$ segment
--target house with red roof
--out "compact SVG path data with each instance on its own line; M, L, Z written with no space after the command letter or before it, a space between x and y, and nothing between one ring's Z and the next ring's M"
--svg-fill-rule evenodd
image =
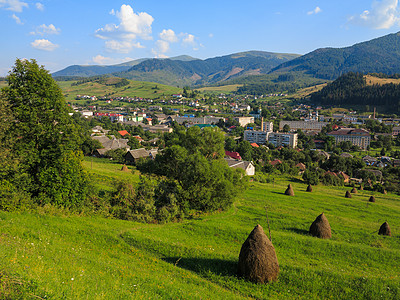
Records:
M227 156L233 159L239 160L243 160L242 159L239 153L237 152L226 151L228 150L225 151L225 156Z
M122 130L117 132L122 136L126 136L126 135L130 136L130 135L126 130Z

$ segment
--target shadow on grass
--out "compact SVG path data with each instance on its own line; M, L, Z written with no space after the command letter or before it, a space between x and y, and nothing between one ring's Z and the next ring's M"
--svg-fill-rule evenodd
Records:
M309 231L304 229L294 228L289 228L287 229L295 233L303 235L309 235Z
M207 273L212 273L216 275L223 276L237 276L237 262L235 261L211 258L198 258L190 257L192 258L178 257L164 257L163 260L176 266L185 269L198 273L198 274L207 276Z

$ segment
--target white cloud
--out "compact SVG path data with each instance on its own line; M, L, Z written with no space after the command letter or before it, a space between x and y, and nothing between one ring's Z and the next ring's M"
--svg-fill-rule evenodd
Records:
M318 13L322 12L321 8L317 6L314 10L307 12L308 15L318 14Z
M382 0L380 1L373 1L372 5L371 10L366 10L358 16L352 16L347 20L351 23L362 26L370 27L376 29L389 29L395 25L399 25L400 21L400 12L398 6L398 0Z
M35 4L35 5L38 10L43 11L44 11L44 5L42 3L38 2Z
M178 42L178 38L173 30L169 29L168 30L164 29L159 35L161 40L171 43L173 43Z
M129 49L141 47L140 43L135 43L134 41L139 38L147 40L151 40L152 26L154 19L152 16L144 12L135 13L130 5L122 5L119 11L110 10L110 14L114 15L118 18L120 22L118 25L114 24L107 24L102 28L97 29L95 33L97 37L108 41L106 43L106 47L108 50L121 52L122 48L124 53Z
M112 58L108 57L105 57L101 55L98 55L94 57L93 56L92 60L94 63L102 65L108 65L121 63L134 60L133 59L133 58L128 57L121 59Z
M214 36L213 32L212 34L211 32L209 35L209 38L213 38Z
M182 43L185 44L195 46L196 44L195 40L195 36L191 34L186 33L184 34L183 35Z
M16 22L18 25L23 25L23 23L20 19L19 17L14 14L13 13L12 17Z
M35 32L32 32L29 34L34 35L44 35L59 34L61 30L58 28L56 28L53 24L47 25L43 24L39 26L38 26Z
M5 7L6 10L8 10L16 12L22 12L24 7L28 7L29 6L28 3L20 1L21 0L0 0L0 7Z
M145 48L139 42L135 42L127 40L123 41L113 40L109 40L105 42L105 46L108 51L113 52L124 53L128 53L135 48Z
M114 9L110 9L112 10L108 13L111 15L115 15L115 10Z
M47 51L52 51L59 47L59 45L53 43L46 39L38 39L31 43L31 46L36 49Z

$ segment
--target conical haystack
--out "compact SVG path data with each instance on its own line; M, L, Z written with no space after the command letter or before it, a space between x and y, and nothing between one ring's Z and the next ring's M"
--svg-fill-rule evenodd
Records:
M128 172L129 172L129 170L125 164L124 164L122 168L121 167L121 171Z
M345 196L347 198L352 198L351 193L348 191L346 191Z
M385 191L384 189L382 193L386 195L387 193L386 189Z
M262 283L267 283L277 279L279 272L279 266L274 247L264 232L262 226L257 225L250 234L242 246L239 256L238 271L238 275L243 277L253 282Z
M313 236L320 238L325 239L331 238L331 228L329 223L324 213L321 213L315 220L311 225L309 231L309 233Z
M357 190L354 186L351 191L351 193L355 193L356 195L357 191Z
M385 222L380 226L378 234L381 235L391 236L391 230L388 223L386 222Z
M289 184L288 187L285 192L285 195L294 196L294 193L293 188L291 184Z
M376 200L374 196L370 196L369 201L370 202L375 202L375 200Z
M363 185L360 185L359 190L362 191L364 190Z
M313 190L311 184L309 184L306 190L306 192L312 192Z

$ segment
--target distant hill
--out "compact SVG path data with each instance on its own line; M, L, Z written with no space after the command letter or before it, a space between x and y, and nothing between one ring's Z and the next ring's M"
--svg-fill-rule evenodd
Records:
M326 79L335 79L341 75L348 72L375 73L380 73L391 74L400 73L400 33L395 33L368 41L356 44L350 47L342 48L324 48L318 49L310 53L284 63L274 68L271 72L272 73L302 72L313 76L317 78Z
M126 71L132 67L145 61L151 58L143 58L141 59L134 60L127 62L123 63L114 65L106 65L108 66L100 65L73 65L68 67L64 69L53 73L52 76L55 77L61 77L65 76L72 77L88 77L109 74ZM190 56L185 55L181 55L176 57L170 58L171 60L192 61L197 59Z
M199 85L226 81L226 80L241 76L250 75L266 74L273 68L284 62L291 60L299 56L296 54L287 54L258 51L250 51L202 60L184 55L166 59L151 59L147 58L136 60L121 64L108 66L71 66L52 74L55 77L65 76L86 77L108 74L129 79L155 82L164 84L184 86L185 85Z
M282 63L300 56L296 54L286 54L257 51L250 51L202 60L194 60L188 61L165 59L164 60L156 59L147 60L130 68L129 70L114 74L117 76L135 80L143 80L156 82L173 85L206 85L212 83L223 82L236 77L250 75L266 74L274 67Z
M361 73L355 73L351 72L343 75L327 85L319 91L312 94L310 99L313 103L337 107L350 106L364 106L366 111L370 111L372 107L381 107L379 109L387 112L399 114L400 110L400 85L393 82L398 82L398 79L392 79L391 83L387 78L386 82L381 79L370 75L366 76Z

